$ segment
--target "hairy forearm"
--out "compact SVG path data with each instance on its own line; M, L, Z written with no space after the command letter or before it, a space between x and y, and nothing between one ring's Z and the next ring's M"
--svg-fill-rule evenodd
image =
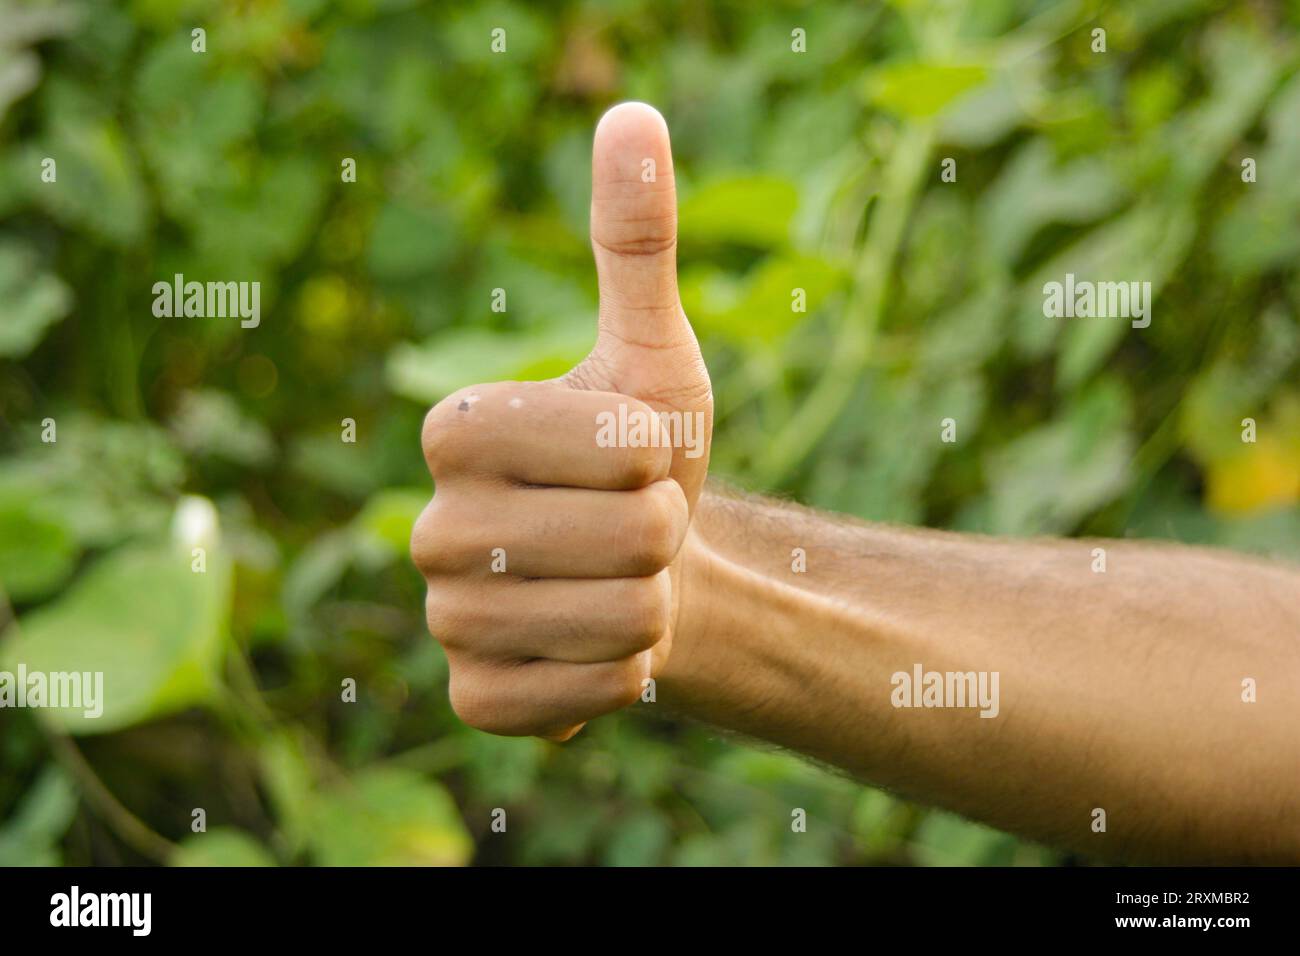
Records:
M1103 858L1176 861L1300 862L1300 572L1227 552L1127 541L999 539L841 522L802 509L711 494L704 497L687 543L674 651L659 681L661 699L688 715L831 762L875 784L1027 836ZM894 706L918 701L893 675L917 673L983 673L989 691L996 673L997 706ZM1247 677L1258 685L1255 702L1242 700ZM796 547L806 554L806 570L796 570ZM1097 809L1105 811L1105 832L1096 832ZM1095 548L1105 548L1105 571L1099 568Z

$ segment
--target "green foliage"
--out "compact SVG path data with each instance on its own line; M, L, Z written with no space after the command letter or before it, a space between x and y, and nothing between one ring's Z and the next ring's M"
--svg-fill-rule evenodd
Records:
M322 794L317 800L309 828L309 842L318 863L328 866L386 865L391 866L433 865L437 866L460 865L468 861L473 845L452 799L442 787L410 771L384 768L362 771L347 782Z
M229 558L216 550L205 573L192 573L188 552L168 543L117 548L78 578L64 595L23 617L21 630L3 646L0 663L11 672L24 663L29 671L104 673L103 714L87 718L84 709L48 708L40 712L72 734L108 733L209 699L215 690L229 602Z
M75 786L59 768L51 766L44 769L32 787L0 828L0 866L44 866L59 865L62 860L58 842L73 820L77 810L77 794Z
M8 311L5 322L0 327L0 355L21 357L27 354L41 339L50 325L65 317L70 305L69 291L59 279L47 272L39 271L39 262L29 250L16 243L0 246L0 301L5 301Z
M182 841L170 860L170 865L181 867L263 867L275 865L273 859L256 839L233 828L219 828L210 831L193 834Z
M681 292L712 371L718 410L714 470L735 482L865 517L1012 534L1150 535L1300 556L1300 283L1294 265L1300 246L1300 55L1295 4L1029 2L627 3L295 2L240 5L0 0L0 582L0 666L105 671L105 715L0 710L0 865L148 861L184 865L324 864L1043 864L1059 856L808 766L632 712L595 722L569 745L489 737L461 726L446 704L447 661L424 631L422 583L405 556L410 528L430 493L418 441L425 407L465 384L558 375L591 347L598 298L586 235L590 133L604 107L629 96L655 101L671 124L680 204ZM1065 275L1152 281L1153 323L1044 318L1042 285ZM261 281L262 323L153 316L151 286L179 272L194 280ZM90 797L90 772L175 850L140 843ZM1242 419L1257 421L1259 445L1243 456ZM207 808L210 832L190 833L190 807ZM1109 53L1090 52L1090 29L1107 28ZM194 25L207 29L208 53L190 52ZM507 29L508 53L489 51L494 27ZM808 832L791 832L791 808L807 810ZM791 52L793 27L806 30L807 53ZM357 422L356 443L339 441L343 418ZM956 421L958 442L940 440L942 419ZM509 813L505 834L489 827L496 807ZM41 180L44 158L57 159L57 182ZM941 180L942 159L956 160L956 182Z

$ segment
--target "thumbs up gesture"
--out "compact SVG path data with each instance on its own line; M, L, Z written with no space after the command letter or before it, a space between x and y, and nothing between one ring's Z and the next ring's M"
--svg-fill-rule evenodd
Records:
M423 429L423 448L437 491L412 532L412 556L429 584L426 605L429 628L446 650L451 670L449 693L454 711L469 725L498 734L569 738L588 720L634 703L670 655L681 595L681 551L705 480L712 425L712 387L693 332L679 301L676 277L676 199L668 128L659 113L645 104L625 103L608 111L597 126L593 149L591 235L601 295L594 350L563 378L542 382L500 382L464 388L430 410Z

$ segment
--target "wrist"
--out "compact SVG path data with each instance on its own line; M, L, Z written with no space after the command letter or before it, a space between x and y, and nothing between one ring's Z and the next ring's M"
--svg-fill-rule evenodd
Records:
M870 721L875 709L861 682L879 675L880 706L888 706L888 674L875 675L866 654L884 638L884 629L864 628L865 612L807 590L789 564L790 547L780 540L752 541L742 548L727 535L727 514L739 504L733 501L709 502L706 495L683 548L679 608L671 655L657 682L661 700L677 713L723 728L790 747L853 769L870 761L846 740L827 739L825 728L849 717ZM778 548L785 557L773 560Z

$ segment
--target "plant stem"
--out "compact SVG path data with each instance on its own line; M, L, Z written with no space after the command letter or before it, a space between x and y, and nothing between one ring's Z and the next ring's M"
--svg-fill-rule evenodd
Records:
M56 758L76 780L83 795L96 813L124 842L143 855L164 865L179 847L150 828L127 809L105 785L71 739L59 731L47 728L47 735Z
M807 398L767 447L767 454L755 462L756 481L763 487L776 487L816 447L849 400L870 354L871 345L881 321L888 282L921 181L934 136L933 124L905 125L886 167L879 199L856 268L852 295L830 352L827 368Z

